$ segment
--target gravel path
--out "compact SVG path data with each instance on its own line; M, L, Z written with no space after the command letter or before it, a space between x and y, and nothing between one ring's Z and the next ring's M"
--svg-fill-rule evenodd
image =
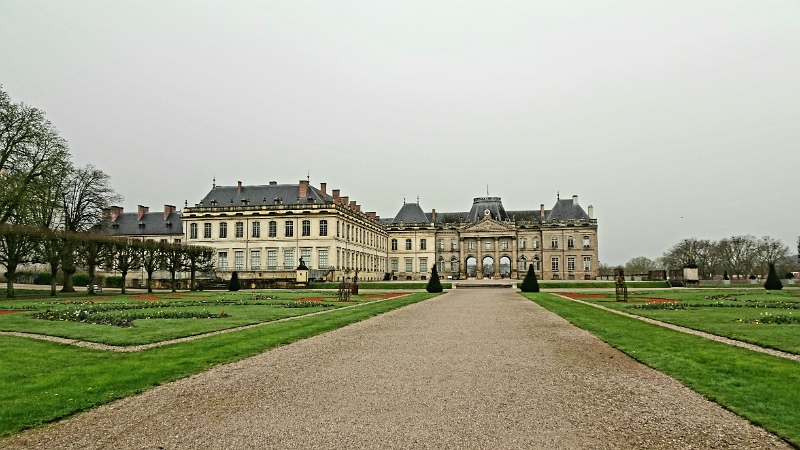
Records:
M214 448L701 448L789 448L782 441L684 387L680 383L633 360L512 291L472 289L448 294L199 374L99 408L47 428L23 434L0 443L0 448Z
M729 338L697 330L673 324L642 316L614 309L595 303L585 301L558 294L554 294L564 299L580 303L617 314L643 321L648 323L657 325L677 331L702 337L715 341L779 357L796 361L800 361L800 355L760 346L742 341Z

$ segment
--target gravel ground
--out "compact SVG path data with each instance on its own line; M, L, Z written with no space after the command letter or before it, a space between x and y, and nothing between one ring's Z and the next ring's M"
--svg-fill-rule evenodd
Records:
M214 448L738 448L790 448L777 438L685 388L676 381L633 360L512 291L472 289L454 292L200 374L99 408L53 425L0 442L0 448Z

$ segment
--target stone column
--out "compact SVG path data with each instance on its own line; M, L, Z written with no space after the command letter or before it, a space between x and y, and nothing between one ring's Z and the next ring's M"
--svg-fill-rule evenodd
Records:
M476 254L476 279L483 279L483 253L482 247L483 243L481 239L477 237L476 241L477 245Z
M494 241L493 257L494 259L494 278L499 280L500 276L500 246L499 244L500 238L495 236Z
M457 237L459 256L459 278L462 278L462 274L464 275L463 278L466 278L466 265L464 248L465 242L461 237L459 233L455 236Z
M519 237L517 235L513 235L511 243L511 260L512 258L511 265L510 278L515 279L519 279L520 277L518 265L519 261L518 246L518 241Z

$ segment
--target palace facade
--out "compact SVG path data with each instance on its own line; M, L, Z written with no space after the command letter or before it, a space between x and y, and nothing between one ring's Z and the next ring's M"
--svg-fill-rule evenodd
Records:
M212 247L216 254L217 275L227 279L234 270L243 279L289 278L302 257L312 279L335 281L356 276L363 281L388 279L405 280L427 280L434 263L443 279L488 278L522 278L531 263L540 279L594 279L598 273L597 222L590 205L587 212L579 205L577 196L567 199L558 199L550 210L542 204L537 210L506 211L499 197L476 197L469 211L450 213L425 212L418 203L405 203L394 218L382 219L373 212L365 212L357 202L335 190L328 193L326 183L314 188L306 179L296 184L286 184L214 186L202 200L193 206L185 205L182 216L183 242Z

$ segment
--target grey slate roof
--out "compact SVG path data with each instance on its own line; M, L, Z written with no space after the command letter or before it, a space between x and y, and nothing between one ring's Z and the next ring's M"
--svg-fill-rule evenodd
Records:
M397 224L401 223L407 224L411 224L415 222L420 223L428 223L430 220L423 211L418 203L405 203L395 217L392 222Z
M479 198L474 198L472 207L466 219L468 222L477 222L484 218L485 214L485 211L489 211L492 219L500 221L505 221L510 219L502 204L500 197L477 197Z
M579 204L574 204L572 199L559 199L556 203L551 211L546 216L548 221L569 220L576 220L583 219L588 220L589 218L588 214L583 210Z
M238 193L238 186L215 186L201 201L199 206L210 207L213 200L217 201L217 206L228 206L232 204L236 206L243 206L243 200L249 201L251 205L270 205L281 204L275 199L282 199L282 204L304 204L309 203L307 199L312 198L315 203L325 203L334 201L332 196L323 194L319 189L309 185L306 197L299 199L299 184L279 184L277 185L248 185L242 186L242 192Z
M163 215L163 211L144 213L140 222L138 219L138 212L133 212L123 213L118 216L115 221L110 223L110 226L106 227L106 231L109 235L116 236L128 236L161 235L165 236L174 235L183 235L183 227L181 213L171 212L165 221ZM169 222L171 226L166 226Z

